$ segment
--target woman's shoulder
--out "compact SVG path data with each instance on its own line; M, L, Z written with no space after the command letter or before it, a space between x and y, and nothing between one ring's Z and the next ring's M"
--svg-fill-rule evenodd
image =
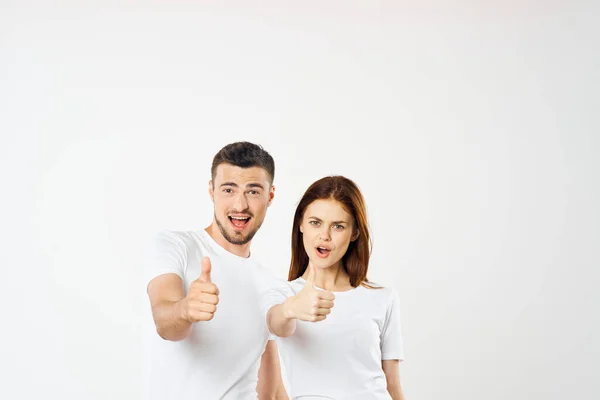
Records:
M382 283L374 281L365 281L358 287L362 287L368 291L372 291L380 293L391 293L389 292L394 290L391 286L382 284Z
M388 302L392 300L393 298L398 296L397 291L393 287L389 285L385 285L378 282L369 281L367 282L363 282L359 287L361 290L361 292L373 297L380 299L381 301Z

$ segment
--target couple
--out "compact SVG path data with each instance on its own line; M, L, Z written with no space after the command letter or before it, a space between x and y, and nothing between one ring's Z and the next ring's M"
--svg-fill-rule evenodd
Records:
M290 398L299 400L318 399L404 399L400 383L399 362L403 359L398 298L395 292L366 280L370 253L370 239L363 197L354 183L345 177L325 177L313 183L304 194L295 212L292 236L292 259L287 283L280 281L253 260L250 250L251 240L260 227L274 196L274 160L261 146L247 142L236 142L223 147L213 158L209 193L214 205L214 220L205 230L183 232L165 231L159 234L153 246L150 265L145 266L147 289L157 334L151 343L150 374L147 386L147 397L160 400L289 399L281 377L278 348L288 381Z

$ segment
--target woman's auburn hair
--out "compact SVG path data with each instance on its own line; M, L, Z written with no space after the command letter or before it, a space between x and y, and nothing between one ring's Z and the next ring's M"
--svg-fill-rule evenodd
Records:
M309 259L303 244L303 235L299 228L307 208L313 201L332 199L340 203L345 210L353 217L353 234L354 240L350 242L348 249L342 258L342 266L349 276L351 286L355 288L361 285L370 288L374 288L368 282L367 275L368 267L372 249L372 245L367 218L365 202L361 191L353 181L345 177L336 175L322 178L310 185L299 202L294 215L292 232L291 249L291 261L288 276L289 281L295 280L303 275L308 265Z

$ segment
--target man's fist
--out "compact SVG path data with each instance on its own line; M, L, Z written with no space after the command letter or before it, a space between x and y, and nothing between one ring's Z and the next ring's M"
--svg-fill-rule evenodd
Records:
M219 299L218 298L219 291L216 285L211 282L211 263L209 257L204 257L202 261L202 271L200 277L192 282L187 295L184 300L183 308L184 312L184 318L193 323L201 321L210 321L214 316Z

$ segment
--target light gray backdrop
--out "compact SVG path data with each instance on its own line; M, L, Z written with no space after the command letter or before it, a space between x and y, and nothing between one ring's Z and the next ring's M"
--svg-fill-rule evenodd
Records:
M599 6L528 2L419 3L311 2L293 5L263 2L190 5L185 2L54 2L1 2L0 7L0 181L2 339L0 343L1 399L140 399L143 382L142 328L148 320L148 306L140 279L143 245L155 229L201 229L210 223L212 206L207 193L211 157L223 145L236 139L260 142L277 159L276 196L253 250L282 279L287 273L292 212L305 187L326 174L343 174L355 180L365 192L374 239L371 279L394 287L401 293L406 357L401 370L408 400L599 399L598 364L600 345L598 280L600 263L598 128Z

